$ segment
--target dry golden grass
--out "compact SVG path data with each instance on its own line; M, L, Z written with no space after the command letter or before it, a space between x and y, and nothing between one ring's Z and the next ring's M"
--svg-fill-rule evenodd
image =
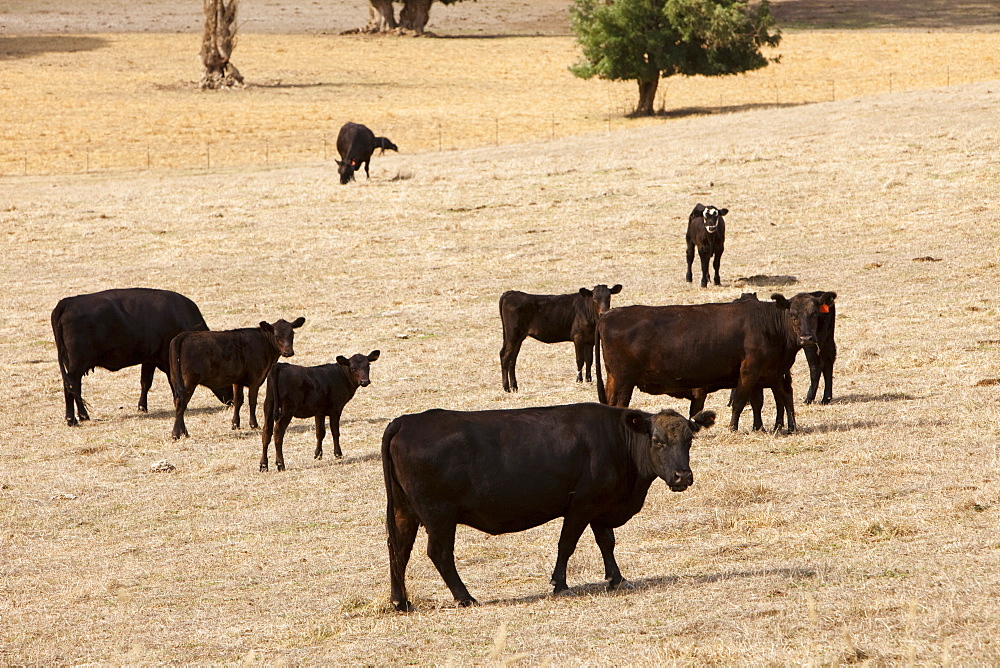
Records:
M438 153L415 132L406 151L375 158L372 180L341 188L328 165L0 178L0 396L0 664L157 663L545 663L827 664L848 662L984 665L999 663L1000 387L976 383L999 376L1000 237L997 118L1000 82L659 121L605 134ZM594 387L574 384L571 346L526 342L520 359L520 395L500 391L498 295L507 288L560 293L602 281L625 285L615 305L731 300L744 289L735 278L760 274L797 276L784 290L838 290L840 356L831 406L798 406L800 432L790 437L709 430L692 452L696 484L682 495L655 484L644 511L618 532L618 557L632 590L604 594L599 553L587 534L570 563L571 597L548 596L559 523L499 538L459 529L458 568L482 608L457 609L418 541L408 577L416 614L389 613L379 439L385 424L397 414L433 407L472 409L592 401ZM95 372L83 380L94 421L67 429L48 313L60 297L133 284L175 289L197 300L213 329L305 314L294 362L317 365L341 354L381 349L371 384L347 406L342 427L345 461L313 461L310 421L294 421L286 443L288 472L258 474L259 433L229 431L227 412L204 390L196 393L188 419L191 439L171 441L171 404L162 374L155 381L148 415L136 414L138 371ZM165 123L199 142L212 107L257 114L253 132L285 127L290 134L336 128L348 100L316 117L318 90L256 89L209 97L184 88L155 91L156 76L123 96L119 81L85 66L100 50L50 66L82 84L59 129L71 144L87 118L100 119L94 80L149 134ZM722 287L700 290L683 282L683 230L688 210L697 200L731 208ZM360 49L411 49L447 42L357 40L351 62L361 67ZM293 77L271 63L268 77L325 82L321 69ZM681 402L638 394L633 406L685 408ZM31 68L9 59L3 85ZM530 87L513 75L505 81L514 100ZM99 141L129 143L128 131L108 131ZM601 130L606 98L596 104L596 125L574 131ZM804 362L795 368L796 396L805 390ZM725 415L725 393L717 393L708 406ZM431 120L436 109L413 105L413 115ZM151 470L162 459L177 466L171 473ZM462 87L448 104L477 96ZM168 81L194 79L176 67Z
M233 58L251 85L247 90L220 92L198 91L197 34L110 34L83 36L33 36L0 38L0 51L6 52L0 79L5 101L5 125L0 131L0 174L84 173L88 171L290 164L334 159L336 134L346 120L360 121L394 140L405 153L512 143L662 124L665 119L626 120L637 99L634 83L577 80L566 68L580 57L571 37L518 37L491 39L408 39L353 36L244 34ZM788 32L778 52L783 62L758 72L728 78L672 78L661 83L659 104L670 116L736 110L757 106L788 105L994 79L1000 75L1000 33Z

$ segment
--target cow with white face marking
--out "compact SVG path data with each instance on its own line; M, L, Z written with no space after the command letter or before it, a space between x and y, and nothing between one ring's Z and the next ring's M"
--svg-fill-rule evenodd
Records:
M720 285L719 267L725 244L725 221L723 217L730 211L726 208L720 209L714 206L706 206L698 202L689 216L689 223L686 235L687 251L687 269L686 278L687 282L693 282L692 266L696 247L700 257L702 269L701 287L707 287L709 279L709 264L711 259L714 269L714 285Z

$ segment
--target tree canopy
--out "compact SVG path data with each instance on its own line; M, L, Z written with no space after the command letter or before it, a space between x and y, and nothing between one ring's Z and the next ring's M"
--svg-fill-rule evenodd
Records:
M763 46L778 46L781 32L775 30L768 0L751 7L747 0L575 0L571 10L571 23L583 52L583 61L570 67L574 75L583 78L596 77L613 80L637 80L639 88L638 114L651 114L660 76L687 75L719 76L759 69L778 59L765 57L761 52Z

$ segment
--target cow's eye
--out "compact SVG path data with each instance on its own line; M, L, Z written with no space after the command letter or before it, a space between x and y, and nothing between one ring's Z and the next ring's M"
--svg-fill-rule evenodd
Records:
M652 438L652 442L654 446L659 447L663 447L665 444L665 442L654 436Z

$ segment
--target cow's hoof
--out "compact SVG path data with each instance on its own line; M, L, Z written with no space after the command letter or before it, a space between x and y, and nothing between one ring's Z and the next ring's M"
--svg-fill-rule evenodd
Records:
M83 413L82 412L79 416L79 421L89 421L90 419L89 414Z
M340 460L344 458L344 455L341 453L335 453L335 459Z
M67 418L66 421L67 422L67 426L74 427L79 426L79 423L77 419L73 418Z
M826 405L830 404L832 400L832 398L826 398L826 397L822 399L821 404Z
M232 423L231 426L231 430L236 430L240 429L240 425L236 423Z
M314 453L314 459L318 460L322 460L323 456L323 452L319 451Z
M815 401L812 399L807 398L803 400L803 403L807 405L811 404Z
M259 471L262 472L266 472L270 469L269 468L267 463L261 463L259 467Z
M281 463L276 463L276 468L279 472L284 471L285 471L285 466L283 462L279 462Z
M468 597L470 598L460 600L457 602L460 607L469 607L478 606L479 602L472 597Z
M413 611L414 607L410 601L406 600L401 602L393 602L394 608L399 612L403 612L408 613Z
M148 406L138 405L137 408L140 412L147 413L148 413Z

